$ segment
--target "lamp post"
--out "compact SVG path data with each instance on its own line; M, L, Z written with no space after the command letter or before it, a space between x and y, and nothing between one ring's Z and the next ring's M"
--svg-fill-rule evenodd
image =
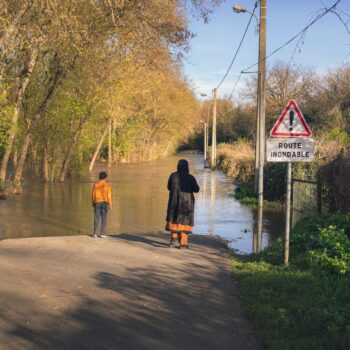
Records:
M207 115L206 122L202 120L201 121L204 125L204 168L207 168L208 153L209 145L209 120L210 106L208 105L207 111ZM205 97L208 95L204 93L201 93L200 95L201 97Z
M209 125L210 119L210 105L208 105L207 112L207 120L206 125L207 123L206 134L206 159L205 166L207 169L208 165L208 157L209 141L209 129L210 123Z
M207 156L207 129L208 127L206 122L202 120L200 121L204 126L204 131L203 129L204 139L204 168L206 168Z
M249 11L245 8L242 6L237 4L233 6L233 11L236 13L247 13L253 15L255 18L257 23L256 28L256 32L260 31L259 30L259 21L257 17L254 13Z
M262 234L263 202L264 167L265 155L265 86L266 64L266 0L260 0L259 42L258 71L257 103L257 130L256 153L256 178L256 182L258 189L258 250L261 250ZM243 7L239 5L233 5L233 11L237 13L246 12L251 13Z
M215 170L214 169L216 168L216 158L217 152L216 148L217 138L217 130L216 126L217 116L217 88L214 88L213 91L213 119L212 124L213 122L212 129L212 140L211 159L211 169Z

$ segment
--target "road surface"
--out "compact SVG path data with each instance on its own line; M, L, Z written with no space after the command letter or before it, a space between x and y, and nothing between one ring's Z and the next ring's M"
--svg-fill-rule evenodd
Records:
M120 234L103 239L84 236L32 238L0 241L0 342L2 350L16 349L37 350L94 349L151 350L242 350L256 350L260 348L252 335L252 331L242 311L238 290L231 275L229 257L224 244L217 239L200 236L190 236L191 246L189 250L167 248L168 234Z

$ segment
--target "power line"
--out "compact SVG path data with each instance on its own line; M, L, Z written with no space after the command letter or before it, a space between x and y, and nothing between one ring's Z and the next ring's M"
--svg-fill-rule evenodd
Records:
M273 51L271 53L261 60L262 61L266 60L289 44L301 35L303 34L315 23L328 13L334 10L341 0L338 0L338 1L328 8L327 8L305 27L290 39L282 45ZM258 62L244 69L242 72L245 72L249 70L259 64L260 60Z
M242 75L242 72L241 72L238 77L236 81L229 97L229 100L232 99L234 92L240 79Z
M245 30L243 34L242 38L237 49L233 58L225 74L220 82L217 86L216 89L218 89L222 84L226 78L231 69L234 62L237 56L242 45L246 35L251 22L255 11L259 2L260 1L256 1L255 5L250 17Z

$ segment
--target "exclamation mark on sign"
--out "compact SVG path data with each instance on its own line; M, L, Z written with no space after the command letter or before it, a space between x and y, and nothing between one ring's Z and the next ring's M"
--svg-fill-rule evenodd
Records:
M292 131L293 129L293 123L294 115L294 111L290 111L289 114L289 125L290 123L289 131Z

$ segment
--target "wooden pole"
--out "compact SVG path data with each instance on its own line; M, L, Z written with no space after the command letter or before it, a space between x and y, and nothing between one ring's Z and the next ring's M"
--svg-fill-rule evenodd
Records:
M216 129L217 109L217 90L215 87L213 90L213 116L212 135L212 140L211 168L214 169L216 168Z
M204 123L204 168L206 168L207 154L207 123Z
M264 173L265 151L265 85L266 63L266 0L260 0L260 14L259 37L259 55L258 78L258 92L257 96L258 102L258 110L259 128L258 132L259 136L259 141L258 145L259 149L259 170L258 193L258 248L260 251L262 247L263 211L264 189Z

